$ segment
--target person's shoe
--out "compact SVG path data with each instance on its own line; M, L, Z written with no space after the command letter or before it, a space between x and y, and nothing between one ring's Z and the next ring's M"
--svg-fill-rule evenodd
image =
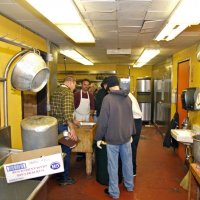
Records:
M75 184L76 181L72 178L69 177L67 180L59 180L59 185L63 186L66 185L70 185Z
M131 188L127 188L125 189L129 192L132 192L134 190Z
M119 197L114 197L109 193L108 188L105 188L104 191L104 193L108 195L110 197L114 199L119 199Z
M136 173L134 173L133 175L135 178L136 174Z

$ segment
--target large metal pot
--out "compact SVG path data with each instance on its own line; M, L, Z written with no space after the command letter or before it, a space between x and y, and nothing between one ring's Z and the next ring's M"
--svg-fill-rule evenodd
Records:
M193 137L193 154L194 160L196 163L200 165L200 135L196 135L194 136Z
M41 90L46 84L48 80L50 73L49 69L46 65L45 61L43 60L41 56L34 52L29 52L22 56L22 57L15 65L15 66L12 72L11 79L11 83L14 88L18 90L25 91L29 90L35 92L37 92Z
M22 134L22 138L23 150L25 151L54 146L58 145L58 138L57 119L53 117L49 116L35 115L37 116L34 116L28 117L22 120L21 124Z

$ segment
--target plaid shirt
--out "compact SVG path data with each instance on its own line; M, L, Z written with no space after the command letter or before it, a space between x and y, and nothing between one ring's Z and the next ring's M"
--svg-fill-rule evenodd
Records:
M50 106L51 104L51 110L50 115L56 118L57 119L59 124L70 122L74 121L73 120L74 104L74 96L72 91L67 87L63 85L58 87L51 97Z

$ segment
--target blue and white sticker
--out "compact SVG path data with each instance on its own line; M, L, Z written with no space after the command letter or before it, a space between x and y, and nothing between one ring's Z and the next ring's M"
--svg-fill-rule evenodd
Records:
M59 169L61 165L60 164L59 162L53 162L50 166L50 168L54 170Z
M16 171L17 170L26 169L27 168L26 163L19 163L21 164L17 164L6 166L6 168L7 172Z

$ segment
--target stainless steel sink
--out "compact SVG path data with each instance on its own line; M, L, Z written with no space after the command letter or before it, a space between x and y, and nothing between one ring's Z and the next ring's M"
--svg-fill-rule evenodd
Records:
M0 177L0 188L1 200L24 200L28 199L28 198L33 191L39 183L41 181L30 180L24 181L8 184L5 177Z
M2 165L6 159L10 154L15 154L23 151L19 149L4 148L0 148L0 165Z
M1 168L0 171L0 200L36 200L43 199L42 200L46 199L47 194L47 188L43 189L47 185L46 183L49 177L50 176L46 176L44 177L40 180L36 179L28 180L21 181L13 183L7 183L3 168ZM10 154L13 154L21 152L21 150L15 149L4 148L0 148L0 165L2 165L6 159ZM41 189L43 193L42 196L42 198L41 197L37 198L37 196Z
M6 178L1 175L3 174L1 171L4 169L1 169L0 172L0 193L1 195L0 199L3 200L33 200L40 199L45 200L47 195L47 188L43 189L41 188L47 187L47 184L46 183L49 177L47 176L46 176L40 180L26 180L13 183L8 183L6 182ZM37 196L41 189L43 190L42 198L37 198Z

